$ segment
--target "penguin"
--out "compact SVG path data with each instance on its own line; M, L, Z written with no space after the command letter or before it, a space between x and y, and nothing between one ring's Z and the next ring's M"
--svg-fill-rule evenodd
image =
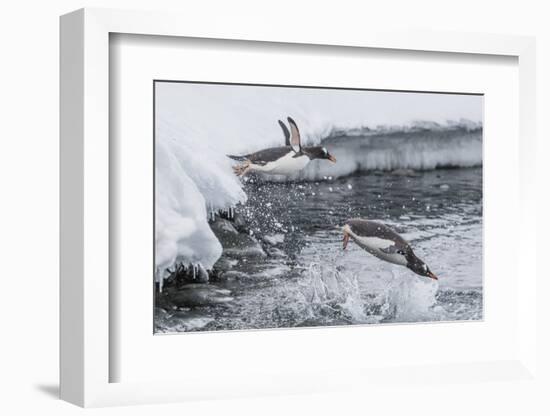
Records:
M369 220L355 218L347 221L343 228L344 235L343 242L343 249L346 249L350 238L358 244L363 249L369 253L382 260L395 264L407 267L418 275L428 277L434 280L438 280L438 278L429 268L424 262L415 255L409 243L389 227L381 223Z
M296 122L290 117L287 118L290 128L290 133L282 121L279 120L279 124L283 130L285 137L285 146L269 148L250 154L242 156L235 156L229 155L230 158L242 162L233 168L237 175L242 177L251 172L256 172L277 175L284 175L286 176L294 174L305 168L311 160L318 159L325 159L335 163L337 159L328 152L327 148L320 146L302 147L300 134Z

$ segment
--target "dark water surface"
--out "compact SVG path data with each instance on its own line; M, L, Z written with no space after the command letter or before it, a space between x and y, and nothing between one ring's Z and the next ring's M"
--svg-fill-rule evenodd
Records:
M220 303L157 314L155 320L158 332L271 328L426 321L477 320L483 318L482 271L482 167L415 172L405 171L365 173L339 179L327 178L317 182L281 183L264 183L251 179L245 185L249 201L237 210L251 235L261 242L268 255L264 257L234 257L226 261L227 266L213 286L224 299ZM416 252L440 278L438 282L417 276L408 269L378 260L352 243L343 252L341 227L347 218L360 217L381 221L392 226L410 242Z

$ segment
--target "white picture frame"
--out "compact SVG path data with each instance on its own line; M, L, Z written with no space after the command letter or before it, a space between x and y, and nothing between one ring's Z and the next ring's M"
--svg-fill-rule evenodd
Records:
M488 378L520 380L536 376L536 282L537 276L535 251L525 249L536 240L536 219L533 213L535 190L529 177L535 170L535 43L533 38L503 35L413 32L383 32L361 28L355 31L332 33L325 28L312 26L305 31L298 27L282 27L276 22L252 22L237 27L222 19L208 26L188 15L97 9L82 9L61 17L61 315L61 398L81 406L100 406L189 400L198 398L252 396L261 394L315 392L342 388L340 383L315 383L315 374L277 374L265 379L236 384L222 390L219 386L227 386L232 382L220 374L221 381L208 392L203 391L196 379L185 379L175 382L110 382L110 363L117 358L109 348L110 269L109 248L110 229L109 204L110 163L109 148L109 37L112 33L233 40L344 47L375 48L446 53L501 55L517 58L519 67L520 185L520 223L517 270L523 270L517 293L518 354L508 360L456 364L451 362L436 366L419 364L412 379L437 380L442 370L464 380L478 381ZM341 376L332 379L353 379L355 384L370 384L402 374L395 368L369 369L368 373L358 370L340 369ZM482 378L473 375L484 373Z

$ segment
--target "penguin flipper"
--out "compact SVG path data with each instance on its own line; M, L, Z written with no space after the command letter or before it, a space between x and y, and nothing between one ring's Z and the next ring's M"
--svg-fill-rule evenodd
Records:
M284 123L280 120L278 120L278 122L283 132L285 139L285 146L290 146L290 133L288 129Z
M299 130L295 121L290 117L287 118L290 126L291 135L290 140L290 145L295 152L297 153L301 152L301 139Z
M225 155L229 158L238 161L244 161L248 159L248 157L247 155L243 156L233 155Z
M382 248L379 250L387 254L394 254L396 253L401 254L401 251L393 244L391 245L387 246L389 247Z

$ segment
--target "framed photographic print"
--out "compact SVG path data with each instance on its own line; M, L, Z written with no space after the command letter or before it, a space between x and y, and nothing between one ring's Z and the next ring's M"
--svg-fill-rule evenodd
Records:
M295 27L284 31L271 23L242 25L238 34L228 22L206 28L191 17L156 13L85 9L61 17L61 397L82 407L369 388L399 380L403 384L528 380L534 376L536 269L524 242L535 240L535 218L528 213L534 192L527 179L535 164L530 144L534 139L534 41L530 38L473 34L384 33L373 29L352 34L314 26L305 34ZM504 226L510 238L500 238Z
M483 320L482 247L482 176L483 96L479 94L455 94L289 86L233 84L155 80L154 84L155 116L155 333L243 329L287 328L382 323Z

